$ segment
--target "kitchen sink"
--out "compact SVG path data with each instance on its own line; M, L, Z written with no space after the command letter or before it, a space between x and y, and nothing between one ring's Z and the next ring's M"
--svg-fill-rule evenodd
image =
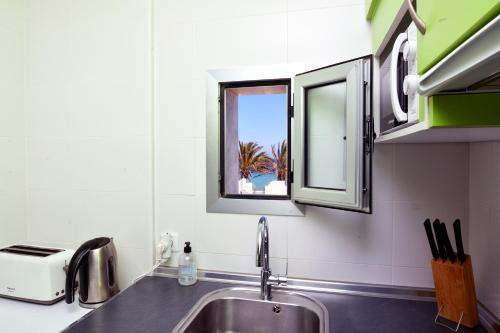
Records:
M281 333L329 333L329 319L328 312L324 305L310 296L295 292L280 290L273 291L272 300L261 300L260 289L236 287L217 290L206 295L199 300L182 320L178 323L172 332L177 333L185 332L190 333Z

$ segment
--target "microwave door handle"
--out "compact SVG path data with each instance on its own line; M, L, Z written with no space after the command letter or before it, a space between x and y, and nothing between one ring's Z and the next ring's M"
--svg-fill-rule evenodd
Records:
M390 92L391 102L392 108L394 115L399 122L406 122L408 119L408 115L402 110L399 102L398 91L398 79L397 70L399 54L402 45L406 42L408 38L406 33L400 33L397 38L395 42L391 53L390 74Z

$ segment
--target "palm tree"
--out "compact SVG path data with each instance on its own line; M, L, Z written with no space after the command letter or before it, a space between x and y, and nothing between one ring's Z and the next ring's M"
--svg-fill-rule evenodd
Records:
M252 173L270 174L274 172L273 166L273 162L271 158L266 152L261 151L263 147L258 145L256 142L250 142L244 143L240 141L239 144L239 157L240 177L243 178L249 179Z
M287 144L286 140L281 141L283 142L277 144L277 149L274 144L272 146L273 164L273 168L276 175L278 181L287 180Z

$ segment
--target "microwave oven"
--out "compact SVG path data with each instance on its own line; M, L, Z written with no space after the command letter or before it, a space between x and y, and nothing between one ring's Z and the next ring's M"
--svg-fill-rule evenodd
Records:
M419 78L417 74L417 59L416 55L417 47L417 28L412 22L405 31L400 33L395 39L383 60L381 57L380 76L380 131L382 134L391 132L418 122L419 120L419 95L417 91Z

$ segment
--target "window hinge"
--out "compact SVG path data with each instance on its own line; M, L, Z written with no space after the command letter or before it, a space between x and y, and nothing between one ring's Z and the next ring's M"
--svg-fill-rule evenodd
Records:
M365 152L368 153L373 153L374 147L374 140L376 137L374 130L374 125L373 118L369 115L366 116L365 124L364 135L363 137L365 145Z
M294 181L294 173L292 170L290 173L290 183L293 183Z
M289 109L289 114L292 119L294 116L294 106L290 106Z

